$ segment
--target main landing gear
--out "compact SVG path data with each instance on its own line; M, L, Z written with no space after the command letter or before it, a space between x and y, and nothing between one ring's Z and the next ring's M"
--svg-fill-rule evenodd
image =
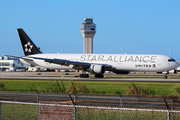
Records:
M89 78L89 74L80 74L80 78ZM95 74L94 77L97 78L104 78L104 75L102 74Z
M98 78L104 78L104 75L102 74L95 74L95 76L93 77Z
M89 78L89 74L80 74L80 78Z

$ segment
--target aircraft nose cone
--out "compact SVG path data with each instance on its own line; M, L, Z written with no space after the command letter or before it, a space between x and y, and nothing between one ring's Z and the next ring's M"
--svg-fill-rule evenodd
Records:
M174 62L172 65L173 69L174 69L180 66L180 64L178 62Z
M177 61L176 63L176 67L179 67L180 65Z

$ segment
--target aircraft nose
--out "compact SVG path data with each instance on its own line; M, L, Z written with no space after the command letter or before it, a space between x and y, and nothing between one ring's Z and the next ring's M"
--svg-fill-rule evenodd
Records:
M174 64L172 66L175 68L179 67L180 65L178 62L174 62Z
M176 63L176 67L179 67L180 65L177 61Z

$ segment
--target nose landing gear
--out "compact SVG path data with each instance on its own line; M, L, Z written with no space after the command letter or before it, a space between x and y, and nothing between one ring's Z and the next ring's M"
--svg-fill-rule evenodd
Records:
M167 79L168 73L166 73L163 78L166 79Z
M167 79L167 76L162 77L165 79Z

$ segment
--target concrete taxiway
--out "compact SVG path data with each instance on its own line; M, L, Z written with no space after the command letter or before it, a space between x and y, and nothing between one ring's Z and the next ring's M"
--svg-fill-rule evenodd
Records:
M88 78L79 78L79 73L72 72L68 73L64 72L0 72L0 79L10 79L27 80L67 80L84 81L117 81L134 82L171 82L180 83L180 78L178 74L169 75L168 78L169 79L163 79L163 75L155 76L157 75L142 75L144 76L136 75L126 75L122 76L114 75L109 76L110 74L105 75L105 78L94 78L93 75Z

